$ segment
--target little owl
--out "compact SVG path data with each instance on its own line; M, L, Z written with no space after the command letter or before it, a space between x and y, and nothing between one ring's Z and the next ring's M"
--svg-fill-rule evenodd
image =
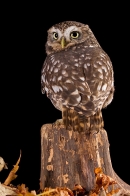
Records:
M71 21L66 21L55 25L51 27L48 31L48 36L46 46L46 50L47 56L43 65L41 76L42 93L46 93L48 97L56 108L62 111L62 119L66 129L70 127L75 131L95 130L98 131L103 127L103 122L101 110L111 103L113 98L114 90L114 86L113 69L111 61L108 55L102 49L88 25L77 22Z

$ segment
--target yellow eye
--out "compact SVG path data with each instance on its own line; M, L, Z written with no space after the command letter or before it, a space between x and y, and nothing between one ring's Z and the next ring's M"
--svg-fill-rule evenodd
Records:
M80 34L78 33L80 32L74 31L70 34L71 38L75 39L79 37Z
M53 33L53 37L56 41L58 38L58 33L54 32Z

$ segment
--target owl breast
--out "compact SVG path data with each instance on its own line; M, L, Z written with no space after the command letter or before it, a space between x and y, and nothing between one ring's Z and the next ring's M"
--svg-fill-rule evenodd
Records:
M108 98L110 94L113 87L113 75L111 62L107 54L99 47L87 47L84 43L77 45L63 51L58 52L48 55L43 66L41 79L42 81L42 90L46 92L48 97L57 109L62 110L62 106L65 106L69 108L73 109L82 115L90 116L95 114L97 110L102 108L105 102ZM110 99L108 103L111 103Z

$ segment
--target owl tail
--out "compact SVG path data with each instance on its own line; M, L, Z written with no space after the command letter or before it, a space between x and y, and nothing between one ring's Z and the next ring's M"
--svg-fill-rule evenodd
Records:
M71 128L75 131L81 132L83 131L87 131L92 132L90 131L99 132L102 127L103 129L104 124L101 111L99 110L97 111L95 115L88 117L78 114L77 112L71 109L69 109L65 107L63 107L62 114L62 116L63 122L67 130L70 127Z

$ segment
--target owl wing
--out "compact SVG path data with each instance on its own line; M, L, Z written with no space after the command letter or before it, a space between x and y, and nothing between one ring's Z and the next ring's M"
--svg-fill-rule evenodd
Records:
M81 66L83 70L84 80L85 78L86 89L85 87L81 89L81 85L79 82L77 86L79 92L81 96L81 101L78 106L78 107L74 109L87 116L93 115L99 108L100 110L104 107L105 107L112 101L114 90L113 73L111 61L107 54L101 49L99 48L100 49L94 48L96 49L90 49L83 58L84 59L80 58L79 62L79 66Z
M95 114L97 110L102 108L110 93L113 86L113 75L111 62L108 56L102 49L98 48L91 48L87 49L81 48L75 50L75 49L62 52L63 51L48 56L45 61L43 66L41 80L42 86L42 90L43 94L46 90L47 95L50 99L56 108L62 110L62 106L65 106L76 111L81 115L90 116Z
M58 77L54 70L55 70L55 61L53 59L53 55L48 55L46 58L41 71L41 90L42 94L46 93L47 97L50 99L53 104L57 109L62 111L62 101L61 97L60 90L62 90L62 86L61 88L57 83L58 83L57 78Z
M46 63L47 65L46 61L45 59L45 61L42 68L41 73L41 91L43 95L45 92L45 71L44 71L46 67Z

